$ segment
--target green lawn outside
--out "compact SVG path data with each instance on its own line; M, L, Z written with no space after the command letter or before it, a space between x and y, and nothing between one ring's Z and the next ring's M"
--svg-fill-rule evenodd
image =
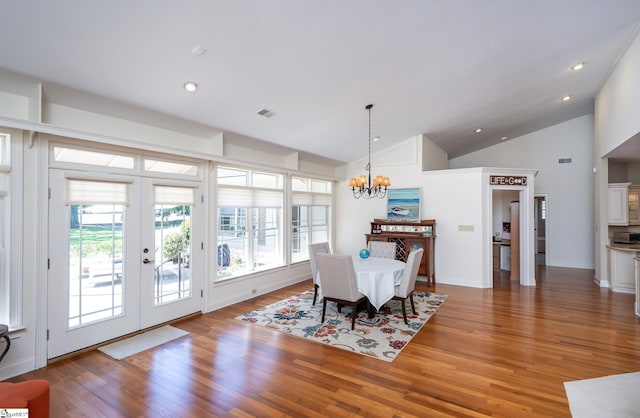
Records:
M70 248L71 254L79 254L80 238L82 235L82 258L102 254L115 258L122 257L122 226L118 225L111 228L88 226L84 226L81 228L71 228L69 232Z

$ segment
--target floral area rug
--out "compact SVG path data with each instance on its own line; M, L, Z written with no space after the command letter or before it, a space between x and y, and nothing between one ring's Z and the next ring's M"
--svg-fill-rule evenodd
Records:
M400 301L389 301L373 318L369 318L366 311L360 312L356 320L355 329L351 331L351 308L345 306L339 314L336 303L327 302L325 321L321 323L322 313L322 300L312 306L314 290L309 290L265 307L240 316L236 319L263 326L310 340L390 362L394 360L413 337L435 313L448 295L426 292L414 292L414 299L417 315L413 315L409 300L406 300L408 325L404 323Z

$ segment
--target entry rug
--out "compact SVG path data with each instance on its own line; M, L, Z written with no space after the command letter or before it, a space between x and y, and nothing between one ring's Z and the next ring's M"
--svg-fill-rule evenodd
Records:
M571 413L574 418L592 418L613 417L620 418L640 416L640 399L638 395L638 388L640 388L640 372L635 372L567 382L564 383Z
M342 307L342 313L337 312L337 305L331 301L327 303L325 322L321 324L322 312L322 301L318 301L315 306L312 306L314 291L309 290L260 309L241 315L236 319L263 326L310 340L389 362L393 361L416 334L433 315L446 299L448 295L425 292L414 292L414 299L417 316L411 312L410 301L406 300L408 325L404 323L400 301L389 301L383 309L383 313L379 312L370 320L365 310L360 312L356 320L355 330L351 331L351 307Z
M145 332L123 340L99 347L98 350L103 352L116 360L120 360L130 356L160 345L178 338L189 334L189 332L167 325Z

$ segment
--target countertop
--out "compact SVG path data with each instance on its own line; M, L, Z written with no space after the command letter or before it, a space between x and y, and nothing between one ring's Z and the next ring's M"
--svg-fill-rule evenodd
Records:
M510 240L504 239L500 241L493 241L494 246L495 245L510 246ZM639 247L640 249L640 246Z
M636 252L640 252L640 243L629 244L617 243L612 243L606 246L606 247L611 249L623 251Z

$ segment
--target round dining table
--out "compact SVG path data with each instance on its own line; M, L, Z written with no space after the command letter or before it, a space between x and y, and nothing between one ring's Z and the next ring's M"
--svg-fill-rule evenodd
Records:
M400 283L406 263L395 259L375 257L369 257L365 259L357 257L352 257L358 285L358 290L368 298L372 306L377 310L395 295L395 286Z

